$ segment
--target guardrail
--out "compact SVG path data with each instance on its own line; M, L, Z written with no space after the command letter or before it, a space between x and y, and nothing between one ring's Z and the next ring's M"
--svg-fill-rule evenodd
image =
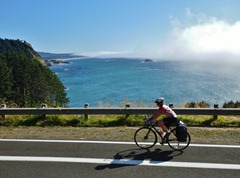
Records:
M157 110L157 108L1 108L0 106L0 115L68 115L81 114L88 115L109 114L123 114L130 115L135 114L133 115L142 114L146 114L146 115L155 113ZM177 114L178 115L240 115L240 108L173 108L173 109Z

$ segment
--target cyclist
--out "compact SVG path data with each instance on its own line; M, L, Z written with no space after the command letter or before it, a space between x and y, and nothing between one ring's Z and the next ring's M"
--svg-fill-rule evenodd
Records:
M164 98L157 98L155 101L155 102L159 108L157 112L150 118L147 121L147 122L150 126L160 115L164 114L167 116L161 120L157 121L157 125L162 128L163 131L163 132L159 132L164 136L164 141L165 141L167 137L168 137L170 133L168 129L172 124L179 121L176 114L171 108L164 104ZM163 134L164 131L167 134L163 135L164 133Z

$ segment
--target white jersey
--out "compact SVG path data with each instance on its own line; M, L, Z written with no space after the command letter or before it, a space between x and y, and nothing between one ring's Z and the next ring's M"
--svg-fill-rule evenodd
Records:
M165 114L170 117L173 118L177 118L177 116L175 112L169 107L166 105L164 105L160 108L159 108L158 112L161 114Z

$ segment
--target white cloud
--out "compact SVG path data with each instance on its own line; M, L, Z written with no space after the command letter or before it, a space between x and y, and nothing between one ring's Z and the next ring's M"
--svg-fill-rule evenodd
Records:
M178 34L177 33L177 38L183 43L187 45L189 49L195 51L193 52L212 53L225 53L238 54L239 56L240 46L240 33L239 35L240 27L240 22L236 22L235 24L230 24L223 21L220 21L216 20L214 21L190 27L183 30Z
M213 17L208 17L203 14L195 14L190 11L190 9L186 9L186 19L182 20L185 22L180 21L175 18L171 18L173 28L166 43L162 44L159 49L160 49L158 54L160 58L183 59L217 59L215 58L230 56L236 58L240 57L240 20L232 24L222 20L218 20L217 18Z
M178 18L170 17L172 28L168 35L167 40L154 49L142 52L139 54L151 57L165 59L170 59L209 60L222 60L231 58L233 61L240 60L240 21L236 21L235 23L231 24L223 20L220 20L214 17L209 17L206 15L201 13L199 14L194 14L190 9L186 9L185 18L180 21Z

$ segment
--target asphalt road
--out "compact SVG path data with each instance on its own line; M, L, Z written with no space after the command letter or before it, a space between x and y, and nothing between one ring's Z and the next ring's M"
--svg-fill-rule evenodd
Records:
M173 151L170 147L157 145L149 150L143 150L138 148L134 143L128 142L102 142L62 141L58 140L52 141L44 140L40 141L30 140L8 140L0 139L0 177L10 178L25 177L23 178L32 177L54 177L58 178L87 177L109 177L113 178L126 177L167 177L205 177L217 178L226 177L239 177L240 173L240 145L236 146L206 145L192 145L182 152L177 151Z

